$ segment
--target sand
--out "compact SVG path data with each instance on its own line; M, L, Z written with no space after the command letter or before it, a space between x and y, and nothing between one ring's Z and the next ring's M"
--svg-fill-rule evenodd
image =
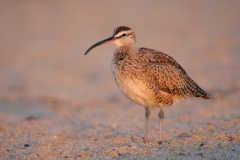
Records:
M164 159L239 159L240 155L240 37L239 1L222 1L216 0L208 1L95 1L0 1L0 8L0 159ZM126 25L132 28L136 33L138 46L152 48L166 53L173 57L199 85L211 95L212 100L208 101L198 98L194 98L186 100L164 109L165 115L163 136L164 140L163 145L158 145L158 108L151 109L151 116L149 130L150 142L146 145L143 141L144 126L145 120L143 107L136 104L124 96L117 87L112 76L110 67L114 45L105 45L95 49L86 56L82 55L92 44L110 36L118 25Z

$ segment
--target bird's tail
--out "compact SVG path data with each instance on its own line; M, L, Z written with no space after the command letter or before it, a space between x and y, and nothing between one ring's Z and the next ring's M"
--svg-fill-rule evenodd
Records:
M196 84L195 85L194 95L197 97L202 97L204 99L211 99L209 95L210 94L208 94Z
M195 82L189 77L188 78L188 84L189 84L188 86L192 95L196 97L200 97L204 99L211 99L209 95L201 88L200 89L199 85Z

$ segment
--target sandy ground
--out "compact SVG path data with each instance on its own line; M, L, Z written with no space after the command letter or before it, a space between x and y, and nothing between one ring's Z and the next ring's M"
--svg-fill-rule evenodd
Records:
M13 1L2 0L0 6L0 159L164 159L239 159L240 155L240 32L240 4L237 0L223 1L219 0L205 1L81 1ZM139 106L123 96L117 87L112 76L110 66L114 45L101 46L92 51L87 57L82 55L90 45L111 35L115 27L120 25L126 25L134 29L136 33L138 46L152 48L167 53L180 63L190 76L205 90L213 97L210 102L202 99L189 99L165 109L164 134L164 142L160 147L157 143L158 129L157 108L151 110L150 128L149 135L151 141L147 144L143 144L143 136L145 119L143 107Z

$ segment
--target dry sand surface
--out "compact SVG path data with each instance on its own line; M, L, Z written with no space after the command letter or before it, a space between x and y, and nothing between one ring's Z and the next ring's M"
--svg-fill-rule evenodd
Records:
M168 1L39 1L33 1L29 0L15 1L1 0L0 5L0 159L164 159L240 159L240 35L240 0L230 0ZM115 28L120 25L126 25L132 28L136 33L138 46L152 48L167 53L180 63L190 76L205 90L213 97L209 102L199 98L190 99L183 101L165 109L164 134L164 142L160 147L157 143L158 133L158 108L151 109L151 115L149 133L150 142L144 145L143 136L145 119L144 114L144 108L136 104L124 96L117 87L112 76L110 66L114 45L107 45L96 48L87 56L83 55L87 48L94 43L110 36Z

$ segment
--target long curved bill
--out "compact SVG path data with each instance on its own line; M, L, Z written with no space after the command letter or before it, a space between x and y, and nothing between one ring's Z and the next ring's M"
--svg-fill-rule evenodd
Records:
M88 51L89 52L94 48L98 46L106 43L110 43L115 41L115 39L113 35L112 37L110 37L106 39L99 42L98 42L90 47L85 53L84 55L87 55Z

